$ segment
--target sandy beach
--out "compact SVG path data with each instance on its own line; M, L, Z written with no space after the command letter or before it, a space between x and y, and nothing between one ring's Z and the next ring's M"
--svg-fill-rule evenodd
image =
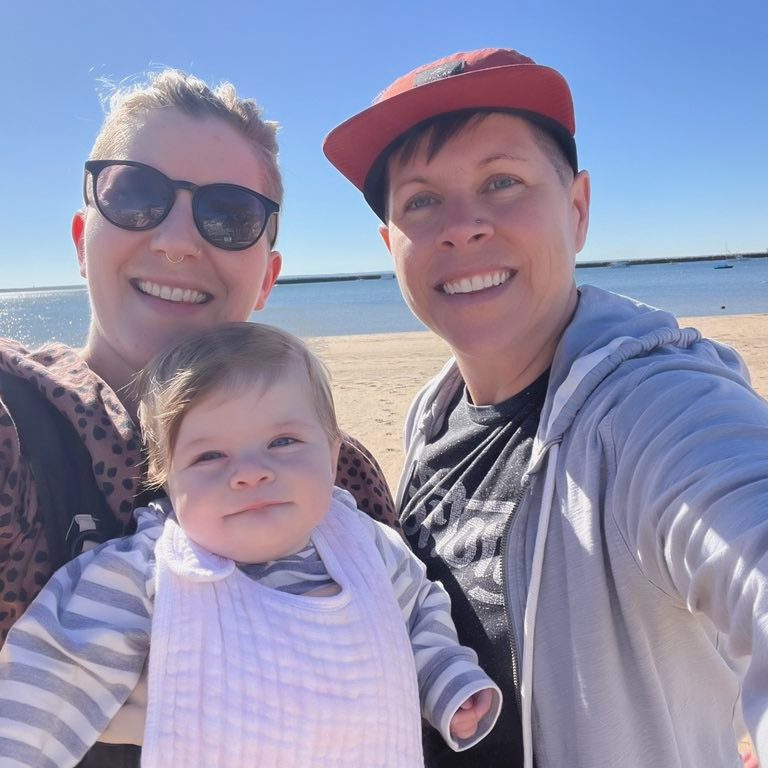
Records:
M325 361L331 372L337 408L342 427L363 442L378 459L394 491L402 464L401 431L406 411L413 397L426 380L438 371L449 355L447 345L429 332L317 338L310 341L311 346ZM733 346L744 357L751 371L753 385L763 397L768 398L768 314L715 317L681 318L679 323L699 328L704 335Z

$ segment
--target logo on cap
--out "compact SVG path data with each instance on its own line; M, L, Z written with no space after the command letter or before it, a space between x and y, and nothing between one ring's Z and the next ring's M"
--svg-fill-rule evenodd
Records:
M466 60L458 60L439 65L425 70L420 71L414 75L413 85L418 86L462 73L466 67Z

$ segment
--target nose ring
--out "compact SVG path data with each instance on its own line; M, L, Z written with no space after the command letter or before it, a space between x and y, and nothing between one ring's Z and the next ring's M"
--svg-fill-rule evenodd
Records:
M182 252L180 258L176 259L172 259L168 251L161 251L165 256L168 261L173 264L178 264L184 260L185 256Z
M181 263L184 259L186 255L182 252L179 258L175 259L172 259L168 251L164 250L161 250L161 253L163 253L168 261L173 264L177 264ZM197 256L201 254L202 248L198 247L192 255Z

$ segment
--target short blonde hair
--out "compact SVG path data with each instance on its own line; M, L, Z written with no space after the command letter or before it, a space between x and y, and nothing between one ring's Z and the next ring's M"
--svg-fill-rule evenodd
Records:
M223 82L212 89L201 79L177 69L168 69L147 74L146 81L115 88L107 100L107 113L88 159L102 160L113 159L112 155L142 117L155 109L174 108L192 118L217 117L236 129L251 145L265 166L267 190L259 190L279 204L283 202L284 190L278 162L279 149L276 137L279 126L277 122L263 119L261 109L255 100L240 98L231 82ZM270 240L274 241L276 233L276 216L270 219Z
M324 365L297 337L272 326L245 322L224 324L194 335L156 356L138 376L134 384L139 400L138 416L148 456L148 486L158 489L165 484L180 427L185 416L200 399L220 388L240 388L258 383L267 386L275 382L287 368L297 364L304 367L313 393L317 414L331 445L341 438L327 371Z

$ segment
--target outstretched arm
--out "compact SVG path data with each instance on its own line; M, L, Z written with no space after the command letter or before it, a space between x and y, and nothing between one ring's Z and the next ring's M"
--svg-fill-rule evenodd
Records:
M718 634L718 649L731 668L743 669L741 693L744 717L760 759L768 755L768 694L765 683L768 672L768 446L768 405L740 382L699 372L663 371L638 383L613 420L610 437L615 447L616 501L609 507L630 552L649 581L691 613L706 617Z

